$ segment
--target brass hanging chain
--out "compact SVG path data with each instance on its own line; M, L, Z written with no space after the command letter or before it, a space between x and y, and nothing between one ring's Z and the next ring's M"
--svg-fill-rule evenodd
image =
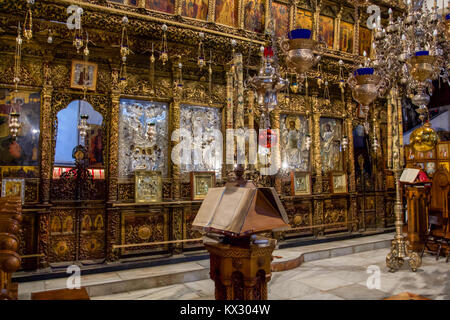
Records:
M152 43L152 49L150 59L150 76L151 88L151 92L152 96L155 92L154 90L155 68L155 62L154 47L154 43Z
M16 92L18 89L18 85L20 81L21 65L22 52L22 48L23 40L21 36L21 27L19 22L18 29L18 34L16 38L16 47L14 59L15 60L14 69L14 76L13 80L15 87Z
M121 64L119 85L121 90L125 89L128 83L127 74L127 57L130 53L128 37L127 30L127 26L129 22L128 18L125 15L122 19L122 34L120 48Z
M83 74L83 100L87 101L86 100L86 96L88 88L89 76L89 56L90 52L88 47L89 41L89 36L87 31L86 34L86 43L85 47L83 51L83 59L84 63L83 68L84 73Z

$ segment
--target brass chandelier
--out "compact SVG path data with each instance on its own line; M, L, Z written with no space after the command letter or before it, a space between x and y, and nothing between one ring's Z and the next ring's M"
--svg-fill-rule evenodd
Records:
M375 32L373 45L374 55L373 65L381 77L388 80L392 88L404 87L407 95L418 108L419 118L424 122L428 117L428 104L433 91L432 81L437 80L449 83L447 65L448 45L445 38L446 24L444 17L438 14L437 0L431 10L420 0L407 0L407 10L403 19L399 17L394 21L393 12L390 8L387 28L382 27L380 17L374 25ZM415 149L423 151L429 150L434 147L438 140L436 133L428 124L426 127L418 128L412 144Z

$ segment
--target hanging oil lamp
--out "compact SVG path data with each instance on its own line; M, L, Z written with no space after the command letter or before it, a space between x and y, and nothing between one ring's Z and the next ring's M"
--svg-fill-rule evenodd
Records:
M161 60L164 66L166 62L167 62L169 58L168 54L167 41L166 30L167 32L167 25L163 23L162 28L163 32L162 49L160 57L160 61Z
M85 139L87 135L87 133L89 129L89 125L87 122L87 121L89 117L87 114L84 114L80 115L80 121L78 126L79 134L83 145L85 143Z
M204 33L202 32L199 33L200 40L199 44L198 51L197 63L201 71L205 64L205 58L203 42L204 37Z
M73 45L74 45L77 51L78 54L80 50L83 47L84 43L82 34L82 30L80 29L75 29L75 36L73 41Z
M12 103L12 106L11 111L9 115L9 123L8 125L11 136L13 140L16 140L16 138L20 129L21 125L20 120L20 113L16 111L16 109L13 105L17 103L17 98L14 98L15 102ZM15 91L16 96L17 95L18 91Z
M345 83L343 69L343 64L344 64L342 60L339 60L338 65L339 63L339 86L342 94L344 94L345 88Z
M348 140L347 136L343 136L341 143L343 151L346 151L348 146Z
M318 72L317 83L319 89L320 89L323 82L322 77L322 72L321 63L318 63L317 68L318 68Z
M32 28L32 12L31 8L33 4L34 6L35 0L27 0L27 5L28 9L25 18L24 26L24 30L23 34L26 40L30 40L31 39L33 35Z

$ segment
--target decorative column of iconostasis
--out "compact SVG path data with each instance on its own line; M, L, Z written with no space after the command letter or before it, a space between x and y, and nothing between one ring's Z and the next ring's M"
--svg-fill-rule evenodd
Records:
M177 15L181 16L182 12L182 4L183 0L175 0L174 13L176 15Z
M315 175L315 180L313 192L316 194L322 193L322 170L320 154L321 143L320 134L320 116L318 94L317 92L313 92L311 99L311 105L313 116L312 136L313 156L312 160L313 167L313 171Z
M247 93L247 111L248 127L249 131L255 130L254 129L254 99L255 99L253 90L248 90ZM253 145L252 139L249 139L248 149L247 153L249 156L252 155L256 154L257 149L257 145ZM255 169L255 164L251 162L249 158L248 160L248 167L251 172Z
M353 114L355 106L351 96L347 94L346 98L347 114L346 120L347 133L348 145L347 149L348 155L348 171L347 169L348 177L348 190L350 194L349 218L350 222L349 229L351 231L357 231L358 227L357 220L357 202L356 191L355 172L354 153L353 130Z
M170 133L180 129L180 105L182 97L182 89L179 89L177 86L176 80L172 85L173 91L173 99L170 108ZM181 199L181 173L179 165L171 162L172 194L174 199ZM180 72L174 63L173 69L172 67L173 79L177 79L179 78L178 72ZM178 141L171 141L171 147L168 154L171 154L173 148L177 145Z
M53 88L51 82L50 66L48 62L44 62L44 83L42 91L41 118L40 130L41 134L40 140L41 144L40 157L40 196L42 203L47 204L50 198L50 187L52 172L52 126L47 125L52 122L52 108L51 104L52 100ZM48 266L49 246L50 232L49 228L50 222L50 212L47 210L39 212L38 225L38 253L43 254L43 255L39 260L39 268L45 268Z
M238 0L238 9L237 26L238 28L243 30L245 26L244 19L245 21L245 19L244 0Z
M272 147L272 152L276 152L275 157L271 156L272 159L276 162L275 164L276 168L281 168L280 163L281 154L280 145L280 120L279 122L280 116L280 112L278 107L271 112L271 129L273 129L276 133L278 138L277 141L276 145ZM278 194L281 194L282 190L282 179L280 175L280 171L278 171L278 173L275 178L275 188Z
M235 126L236 129L244 128L244 91L243 68L243 58L241 53L237 53L234 57L234 65L236 73L237 83L236 82L237 88L237 98Z
M50 186L52 174L52 170L51 166L52 160L52 139L51 126L47 125L51 122L52 109L51 111L51 105L53 90L51 82L50 67L47 61L44 65L44 83L42 91L41 120L41 143L40 162L41 166L40 173L41 178L40 199L45 204L49 202L50 196Z
M234 160L234 149L232 150L228 149L234 146L231 139L234 139L233 128L234 128L233 123L234 123L233 118L233 108L234 106L233 99L234 94L233 89L233 81L234 75L231 70L226 73L226 81L227 79L226 88L227 95L226 118L226 157L228 157L226 160L226 172L227 178L233 172L234 168L232 164Z
M119 137L119 127L120 99L121 91L118 84L119 79L119 71L115 68L111 74L112 81L111 84L111 104L110 113L108 159L107 168L107 174L108 202L114 202L118 200L118 169ZM112 249L113 245L120 244L120 212L116 209L110 207L107 208L106 223L106 257L108 261L113 261L118 259L119 257L118 251Z
M353 43L353 54L358 55L359 53L359 36L361 19L361 15L357 6L355 6L355 14L354 18L355 22L354 24ZM371 53L367 52L368 56Z
M208 3L208 8L207 21L210 22L214 22L215 20L215 10L216 0L209 0Z
M295 29L296 7L296 5L292 3L291 3L289 7L289 17L288 32L291 30ZM286 36L285 34L284 36Z
M341 5L337 14L335 21L335 28L334 26L335 33L334 38L333 47L335 50L339 50L341 49L339 43L340 45L340 29L341 21L343 10L343 6Z
M112 72L111 103L110 113L109 140L109 149L107 169L108 171L107 175L108 177L108 201L117 201L118 197L118 161L119 139L119 124L120 102L120 98L121 92L118 86L118 78L119 74L118 70L113 70Z
M314 11L312 17L312 39L317 41L318 39L319 30L320 12L322 3L321 1L318 5L316 1L316 5L313 9Z
M180 105L182 98L182 88L179 88L175 79L172 88L173 92L173 100L171 104L170 117L170 133L180 129ZM171 226L171 233L170 238L173 240L182 240L183 236L183 206L179 205L172 208ZM180 166L170 161L171 165L172 189L173 198L177 200L181 199L181 173ZM174 64L172 68L172 78L176 79L180 79L180 69ZM172 247L172 252L175 254L181 253L182 249L182 243L175 243ZM172 150L176 145L177 141L171 141L169 153L170 155Z
M323 178L322 174L321 151L320 122L320 109L318 96L318 92L313 92L311 99L311 107L313 115L313 133L312 137L313 155L313 171L315 175L315 181L313 184L313 194L317 197L314 201L313 220L313 225L323 225L323 214L324 202L322 198L320 197L323 192ZM313 230L314 235L316 236L323 233L323 226Z

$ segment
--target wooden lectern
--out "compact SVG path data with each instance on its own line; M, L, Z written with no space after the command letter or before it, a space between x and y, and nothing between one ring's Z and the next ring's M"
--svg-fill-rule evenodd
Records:
M430 189L430 185L422 183L418 183L414 184L406 185L406 193L408 213L408 240L412 250L415 251L421 251L427 234L427 228L428 224L427 220L428 216L428 205Z
M274 188L258 188L251 182L243 180L240 175L235 182L230 182L224 187L210 189L198 212L192 227L221 241L204 241L206 249L210 252L210 277L215 283L215 296L217 300L267 300L267 284L271 278L271 269L272 253L276 244L276 240L256 236L256 233L267 232L275 229L280 230L288 227L288 221L286 213Z

